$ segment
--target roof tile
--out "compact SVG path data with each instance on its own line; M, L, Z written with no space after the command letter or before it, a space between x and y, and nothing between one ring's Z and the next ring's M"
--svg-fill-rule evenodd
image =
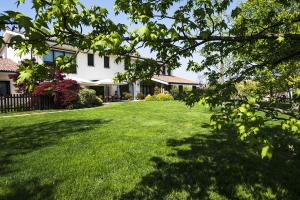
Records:
M155 80L155 79L160 81L167 82L169 84L179 84L194 85L198 85L198 83L197 82L186 79L180 77L167 75L155 75L154 77L153 75L154 82Z
M15 64L12 60L8 59L0 58L0 71L3 72L16 72L18 68L16 62Z

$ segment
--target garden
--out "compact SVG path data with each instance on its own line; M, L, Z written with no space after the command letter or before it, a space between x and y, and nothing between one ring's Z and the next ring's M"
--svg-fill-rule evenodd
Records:
M210 118L212 113L209 108L198 104L193 109L177 101L145 101L143 102L128 102L111 104L107 106L58 113L34 115L23 117L16 117L0 118L0 173L0 199L136 199L299 199L300 195L298 188L300 183L298 178L300 159L298 155L279 149L273 153L273 159L263 159L254 147L237 139L232 131L215 132L210 125ZM264 132L274 134L278 131L277 124L271 124Z
M86 0L15 0L15 9L5 7L0 14L0 31L18 31L15 36L8 38L5 34L0 37L1 55L9 54L10 49L17 51L21 61L17 60L18 69L10 78L15 82L14 86L24 93L53 98L55 108L63 109L54 113L40 113L33 115L0 115L0 199L248 199L300 199L299 141L300 129L300 0L281 1L277 0L245 0L241 1L193 0L182 1L174 0L118 0L92 4ZM111 68L114 82L136 84L161 76L173 76L176 71L196 73L198 82L197 89L185 91L180 80L171 83L179 86L178 91L171 87L167 78L162 83L167 85L152 96L141 94L135 96L146 101L131 102L132 93L125 93L126 102L99 107L102 103L93 90L86 90L80 87L76 81L66 79L66 75L81 72L77 64L84 63L85 69L100 69L92 64L94 54L103 59L103 75ZM74 49L72 53L55 56L52 49L61 48ZM109 56L115 56L115 63L125 63L121 71L109 63ZM53 59L40 62L37 58L46 56L51 50ZM81 53L86 54L87 62L77 62ZM28 12L21 10L19 6L31 8ZM83 76L95 81L98 77ZM86 107L90 109L73 109Z

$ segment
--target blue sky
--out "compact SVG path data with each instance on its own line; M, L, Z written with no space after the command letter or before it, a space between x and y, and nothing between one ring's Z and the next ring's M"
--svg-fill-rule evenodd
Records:
M100 6L105 8L109 10L110 16L113 21L125 24L130 25L130 22L127 17L123 14L121 14L117 16L114 15L113 8L114 1L108 0L81 0L82 3L87 7L94 5ZM1 0L0 3L0 13L7 10L12 10L19 11L27 15L32 17L34 16L34 12L32 8L31 7L31 0L26 0L26 3L17 8L16 1L14 0ZM187 64L187 60L182 58L181 62L183 66L181 68L174 71L174 75L193 80L198 81L199 77L199 75L195 73L191 72L187 72L185 69ZM153 57L154 55L150 53L149 49L138 50L143 55L141 56L149 57ZM193 59L197 60L201 60L201 58L198 54L198 56ZM231 6L235 7L235 5L240 1L235 1L235 3Z

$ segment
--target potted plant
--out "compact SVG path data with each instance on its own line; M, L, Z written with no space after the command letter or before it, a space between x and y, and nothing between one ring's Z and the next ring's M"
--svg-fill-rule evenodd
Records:
M136 97L137 97L137 100L143 100L144 98L144 94L142 93L138 93Z
M124 94L124 95L127 100L130 101L132 97L132 94L127 92Z

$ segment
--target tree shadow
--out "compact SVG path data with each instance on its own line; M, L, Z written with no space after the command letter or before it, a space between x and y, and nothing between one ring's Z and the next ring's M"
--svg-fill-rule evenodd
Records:
M300 160L299 156L289 156L288 152L279 149L274 155L272 160L261 159L260 155L256 153L256 149L239 141L231 134L226 131L221 133L199 134L179 140L175 139L168 140L167 145L173 149L175 153L168 155L168 158L153 157L152 160L155 166L155 170L143 177L133 190L121 196L120 199L221 199L300 199Z
M82 132L87 131L93 129L97 126L105 123L109 123L111 121L109 120L94 119L96 120L65 120L50 122L45 122L27 125L25 126L9 126L0 128L0 175L3 175L12 172L10 166L17 161L12 160L12 157L17 155L26 154L31 152L56 143L59 142L62 137L78 134Z
M33 199L40 200L46 200L55 199L55 189L58 184L59 184L59 180L54 183L42 183L36 178L22 182L16 182L10 185L9 186L7 190L5 190L5 193L0 194L0 199L13 200Z

